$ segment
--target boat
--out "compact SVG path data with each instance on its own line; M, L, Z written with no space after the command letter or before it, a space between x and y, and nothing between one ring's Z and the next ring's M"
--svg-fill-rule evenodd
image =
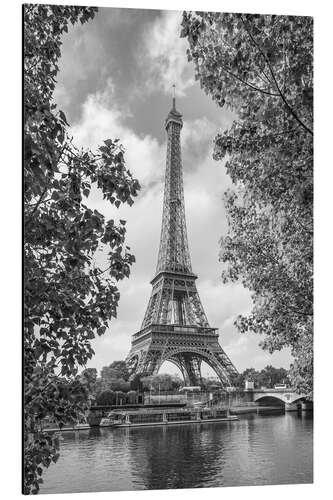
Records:
M237 416L233 415L229 415L229 410L224 408L214 409L182 408L184 409L169 409L163 410L159 409L155 410L154 409L122 410L115 410L111 412L108 417L109 425L116 428L123 427L134 427L183 424L198 423L210 423L226 421L232 421L239 420Z
M90 427L88 423L84 423L84 422L82 423L78 423L72 428L75 430L80 430L89 429Z
M110 427L114 426L114 421L113 419L109 417L106 417L101 420L100 425L102 427Z

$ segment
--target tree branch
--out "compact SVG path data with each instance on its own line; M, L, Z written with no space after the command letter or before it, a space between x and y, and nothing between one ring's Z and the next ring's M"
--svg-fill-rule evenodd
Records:
M240 16L245 29L249 36L251 40L257 49L264 59L267 65L274 82L279 95L284 103L286 107L291 114L302 127L309 133L313 136L313 132L298 116L287 101L279 86L275 76L269 60L266 54L256 41L251 33L248 29L244 20L242 16Z
M46 193L48 188L46 186L40 196L39 200L38 201L35 205L34 209L32 211L29 215L31 217L36 211L42 202L43 198L44 197Z
M304 226L298 218L294 215L293 218L300 227L306 232L311 235L313 234L313 229L310 229Z
M309 313L304 312L306 311L301 311L293 307L289 306L285 304L282 304L283 307L294 312L295 313L299 315L306 316L313 316L313 312Z
M51 197L44 200L40 201L37 202L37 203L27 204L27 206L32 207L38 204L39 203L40 206L43 203L45 203L53 199Z
M227 67L222 66L226 72L238 80L242 83L246 85L252 89L256 91L258 91L264 94L272 96L279 96L279 94L276 94L260 88L255 86L252 84L244 80L237 75L232 72L226 68Z
M251 88L256 91L258 91L264 94L269 95L275 96L279 96L279 94L275 94L255 86L252 84L244 80L240 77L234 73L229 70L229 69L222 65L221 67L229 74L238 80L245 85ZM263 73L266 77L268 81L267 83L270 83L270 81L267 77L264 72ZM203 44L202 46L199 42L199 46L202 50L203 48ZM232 48L228 43L229 48L232 49ZM261 77L262 81L264 80Z

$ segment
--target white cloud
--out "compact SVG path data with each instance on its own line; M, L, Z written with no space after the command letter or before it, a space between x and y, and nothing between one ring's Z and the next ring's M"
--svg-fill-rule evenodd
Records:
M156 139L148 135L140 137L127 127L123 125L123 119L128 116L128 112L121 110L113 103L114 91L112 82L109 78L107 86L104 91L89 95L82 107L82 114L78 122L71 127L71 133L72 133L76 144L95 149L99 145L107 138L119 138L121 143L126 148L125 157L126 163L133 175L139 179L142 184L158 180L162 170L163 156L161 147Z
M191 121L184 119L184 126L182 132L182 147L183 149L193 142L213 142L214 133L216 132L216 125L210 121L205 117L202 117Z
M187 60L186 52L188 45L187 40L180 37L182 13L178 11L163 11L160 17L157 18L154 23L147 28L144 34L144 53L140 56L142 62L148 70L146 85L152 90L160 90L170 95L172 85L176 83L178 95L184 95L187 88L191 87L194 83L194 74L193 67Z

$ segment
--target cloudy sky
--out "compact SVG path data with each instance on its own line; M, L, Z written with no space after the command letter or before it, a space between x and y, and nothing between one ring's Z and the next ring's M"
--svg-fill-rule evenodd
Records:
M240 285L223 285L220 278L222 267L218 261L219 239L226 231L226 220L222 197L224 192L231 184L222 162L212 161L212 141L217 132L231 124L232 116L228 111L219 109L203 92L193 76L193 68L186 58L187 41L179 38L181 12L103 8L89 24L74 26L64 38L55 100L65 112L76 144L95 148L107 138L119 138L126 149L126 161L129 168L140 181L142 189L133 207L121 207L115 215L113 207L100 199L93 199L94 206L108 217L125 218L127 222L127 240L136 258L130 278L119 285L121 297L117 320L112 321L106 334L93 343L96 355L89 365L99 369L115 360L125 358L130 348L130 336L139 330L151 292L150 282L155 270L159 243L166 148L165 118L171 106L171 87L174 82L177 87L177 109L183 113L182 147L187 224L193 271L198 274L197 286L211 326L220 328L220 343L240 371L248 367L262 368L268 364L288 367L292 358L287 350L270 355L258 347L259 335L240 335L233 324L237 315L251 310L250 293ZM160 371L174 371L175 367L166 363ZM206 366L204 376L210 374Z

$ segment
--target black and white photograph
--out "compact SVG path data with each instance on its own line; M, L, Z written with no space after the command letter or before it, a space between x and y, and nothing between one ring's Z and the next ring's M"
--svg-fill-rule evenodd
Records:
M22 491L24 495L313 484L313 60L313 16L204 10L171 10L139 8L135 8L23 3L22 7L23 135L23 456Z

